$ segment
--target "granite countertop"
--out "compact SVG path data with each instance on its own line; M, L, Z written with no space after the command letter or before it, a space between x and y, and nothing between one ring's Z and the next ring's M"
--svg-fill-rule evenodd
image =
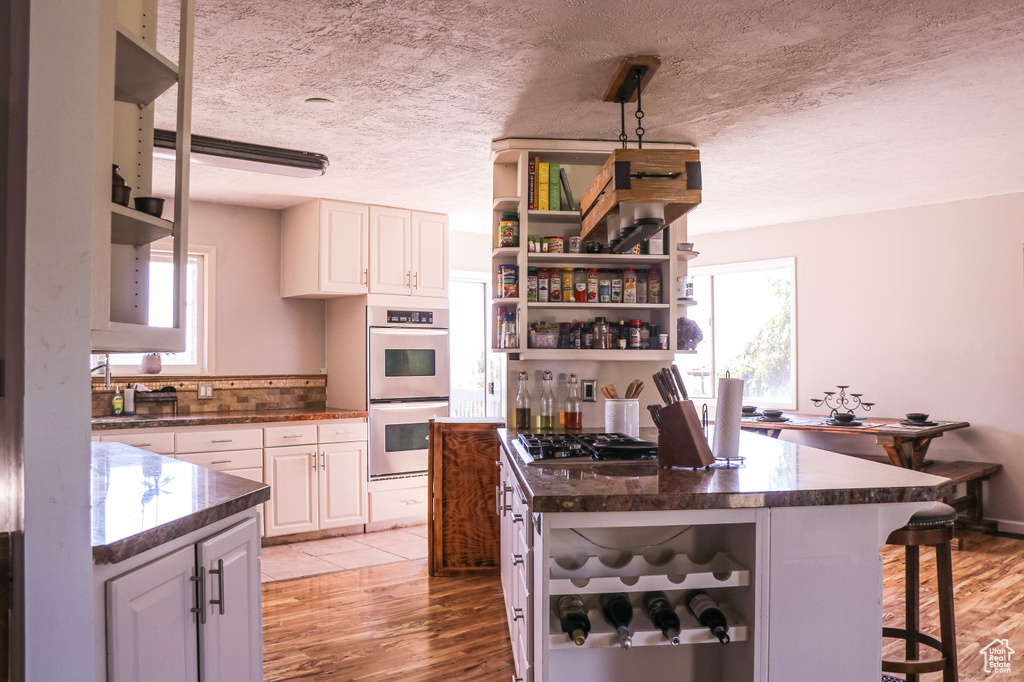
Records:
M95 564L110 564L119 562L269 500L271 486L117 443L93 442L92 447L91 482L91 520L93 556Z
M527 466L508 442L515 436L500 428L499 435L532 510L536 512L630 511L741 508L888 503L930 501L953 494L953 482L937 476L749 433L741 433L740 455L746 458L743 467L731 469L660 469L656 462L626 463L553 462ZM641 437L652 437L642 430Z
M292 409L254 410L227 412L213 412L173 417L169 416L154 417L146 416L112 416L93 418L91 422L93 431L140 428L197 426L298 421L328 420L350 418L366 418L369 413L365 410L356 410L340 408L327 408L323 410Z

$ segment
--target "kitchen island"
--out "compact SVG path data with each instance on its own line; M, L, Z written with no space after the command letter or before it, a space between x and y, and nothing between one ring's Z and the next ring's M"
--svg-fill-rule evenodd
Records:
M224 679L223 671L233 670L231 679L263 680L258 506L270 498L269 485L118 443L92 443L91 486L91 514L95 589L96 681L125 682Z
M501 481L496 500L501 519L502 581L518 679L535 682L574 679L611 681L656 679L726 681L823 679L856 682L881 679L882 564L878 553L889 533L933 501L952 492L953 484L946 479L751 434L741 435L742 467L734 469L659 469L656 463L539 462L531 464L508 431L501 430ZM723 607L730 624L731 643L723 645L685 611L683 596L692 589L704 589ZM647 590L664 590L682 622L680 646L672 646L641 612L640 601ZM632 648L624 651L600 612L599 594L625 591L633 604ZM568 593L582 596L593 628L582 647L576 645L562 632L554 610L559 597Z

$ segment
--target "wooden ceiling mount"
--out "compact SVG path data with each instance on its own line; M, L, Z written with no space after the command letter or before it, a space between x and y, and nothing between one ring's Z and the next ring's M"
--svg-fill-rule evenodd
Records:
M635 102L637 98L637 91L634 73L634 69L638 69L643 73L640 88L641 92L645 90L661 63L660 57L651 55L636 55L623 57L611 79L604 94L603 101L608 102Z

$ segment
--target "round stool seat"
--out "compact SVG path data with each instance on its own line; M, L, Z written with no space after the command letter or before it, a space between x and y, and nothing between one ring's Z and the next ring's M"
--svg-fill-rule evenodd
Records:
M939 502L935 502L932 507L926 509L915 513L901 530L922 530L939 529L953 524L957 517L958 513L954 508L946 504Z

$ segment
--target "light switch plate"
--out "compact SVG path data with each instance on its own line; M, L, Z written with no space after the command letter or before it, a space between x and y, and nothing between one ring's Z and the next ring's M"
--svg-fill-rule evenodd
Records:
M581 381L582 391L582 402L596 402L596 379Z
M204 400L213 398L213 384L208 382L201 382L197 384L198 388L198 399Z

